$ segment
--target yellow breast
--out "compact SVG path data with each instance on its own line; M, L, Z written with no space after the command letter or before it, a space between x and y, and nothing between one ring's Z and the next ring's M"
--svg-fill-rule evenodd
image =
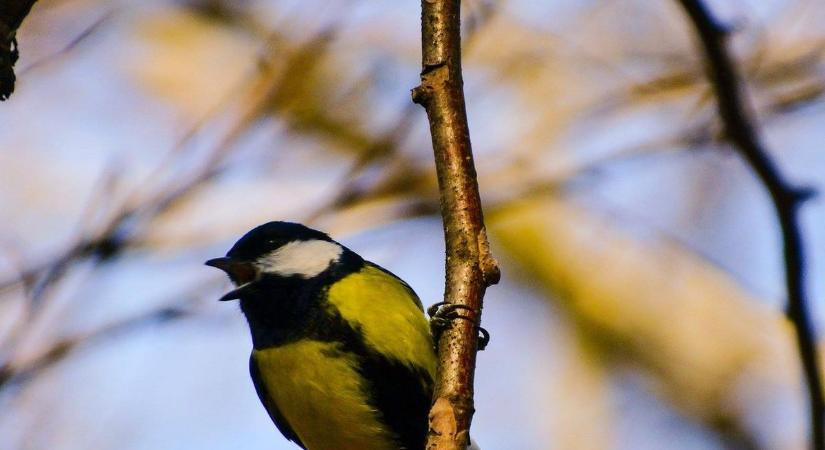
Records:
M262 379L266 389L285 418L308 450L391 450L395 448L390 437L378 421L376 411L369 406L363 392L362 379L355 368L355 361L349 354L339 352L336 344L306 340L282 346L254 351L253 355L259 366Z

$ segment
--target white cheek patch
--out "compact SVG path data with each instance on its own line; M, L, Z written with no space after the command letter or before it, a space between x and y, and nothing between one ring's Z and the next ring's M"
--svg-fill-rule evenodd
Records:
M340 258L343 250L339 244L321 240L311 240L307 241L295 241L288 243L257 260L256 264L262 272L283 276L290 276L297 275L303 278L311 278L321 273Z

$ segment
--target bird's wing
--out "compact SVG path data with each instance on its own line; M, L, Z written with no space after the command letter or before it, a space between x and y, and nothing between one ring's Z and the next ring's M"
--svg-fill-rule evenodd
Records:
M369 261L365 261L365 265L369 266L382 272L392 278L398 281L408 292L411 299L419 309L423 312L423 306L421 301L411 286L402 279L397 276L388 270L376 264Z
M272 420L281 433L289 440L294 442L302 448L307 449L281 413L277 406L266 390L266 387L263 381L255 358L251 355L249 364L250 370L250 374L258 396L265 407Z
M368 348L390 360L414 368L422 368L434 378L436 367L436 359L429 324L421 308L419 300L410 287L396 276L374 264L367 263L364 268L347 276L330 286L326 294L327 301L354 330L358 330Z
M365 390L371 404L378 410L383 421L396 436L400 448L406 450L417 450L424 449L428 426L427 416L431 405L433 382L431 375L423 368L410 367L393 359L389 359L383 355L369 351L361 358L361 365L359 369L366 381Z

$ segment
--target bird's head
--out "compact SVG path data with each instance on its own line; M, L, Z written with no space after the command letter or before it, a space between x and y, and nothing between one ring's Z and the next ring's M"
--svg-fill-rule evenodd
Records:
M237 288L222 297L220 301L239 299L243 290L259 280L270 277L309 279L318 276L339 260L344 252L344 248L324 233L296 223L275 221L258 226L247 233L230 249L226 256L209 260L205 264L225 271Z

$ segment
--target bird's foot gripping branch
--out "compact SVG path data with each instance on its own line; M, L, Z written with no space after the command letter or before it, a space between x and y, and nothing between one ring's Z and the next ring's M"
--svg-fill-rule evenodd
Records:
M480 312L473 310L465 305L455 304L449 304L445 302L439 302L430 306L427 310L428 315L431 317L430 322L431 333L436 344L438 343L443 332L450 328L455 320L465 320L470 322L476 326L479 334L477 347L479 351L483 351L489 343L490 339L490 333L484 328L479 326L477 322L469 317L460 313L460 311L473 311L475 316L480 316Z

